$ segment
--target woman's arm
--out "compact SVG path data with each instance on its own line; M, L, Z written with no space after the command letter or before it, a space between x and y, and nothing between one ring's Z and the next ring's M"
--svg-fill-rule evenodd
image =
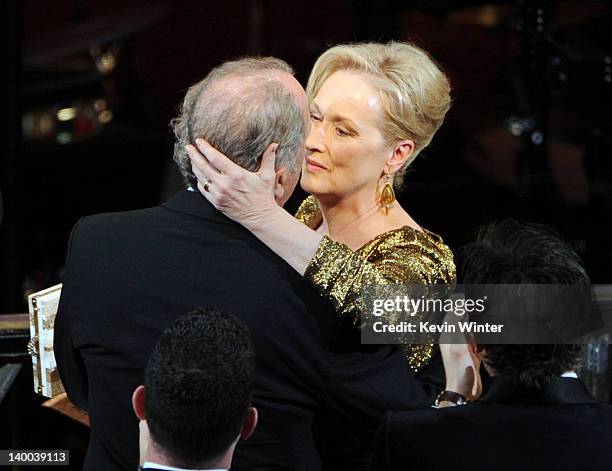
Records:
M197 139L198 150L189 144L186 148L192 160L192 168L198 180L198 187L203 196L228 217L244 226L308 280L325 297L331 300L338 315L351 314L359 316L359 298L363 284L383 284L405 282L426 282L416 277L410 280L405 275L417 272L419 268L404 264L411 259L418 264L418 258L413 252L413 248L398 246L389 251L383 264L376 266L348 247L316 232L300 222L279 206L274 199L273 188L275 180L274 162L276 146L272 145L266 149L259 172L250 172L235 164L222 154L202 140Z
M316 253L321 243L323 236L300 222L281 207L276 206L276 208L269 210L245 226L251 232L299 273L303 276Z
M396 283L441 283L454 281L454 266L452 262L452 253L444 254L434 264L453 265L443 276L426 277L422 274L433 270L427 264L431 257L423 257L422 252L429 249L416 240L397 240L385 250L380 263L370 263L365 257L346 246L316 232L300 222L276 204L273 189L275 180L274 161L276 145L269 145L264 154L259 172L250 172L235 164L203 140L197 139L198 149L190 145L185 146L192 160L192 168L198 180L198 189L217 209L249 230L309 281L322 295L331 301L339 315L354 315L359 318L361 308L359 301L363 286Z
M250 172L235 164L202 140L197 139L198 149L190 145L185 147L192 160L192 168L198 180L198 188L207 200L227 216L245 227L313 284L320 293L331 300L339 314L349 313L355 308L361 287L365 284L374 284L418 282L418 275L413 279L398 277L397 272L409 270L408 266L403 267L396 264L412 258L411 263L418 263L419 257L412 257L398 247L391 251L384 264L376 266L346 246L319 234L294 218L277 204L274 198L275 171L274 166L276 145L270 145L265 151L259 172ZM447 387L468 397L473 393L467 385L473 384L464 363L470 362L467 347L454 349L452 355L442 350L446 366L452 373L447 372ZM407 244L405 250L415 250L411 244Z

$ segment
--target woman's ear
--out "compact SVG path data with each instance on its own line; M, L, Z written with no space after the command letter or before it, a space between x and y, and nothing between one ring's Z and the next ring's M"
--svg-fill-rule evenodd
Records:
M396 144L390 157L386 163L385 169L385 173L392 174L398 171L411 157L414 151L414 142L410 140L404 140Z

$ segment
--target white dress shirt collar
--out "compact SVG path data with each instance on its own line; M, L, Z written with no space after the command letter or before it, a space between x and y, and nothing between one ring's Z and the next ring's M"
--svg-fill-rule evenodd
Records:
M163 465L152 462L147 461L142 465L144 469L148 466L154 467L157 469L173 471L227 471L229 470L223 469L211 469L195 470L191 470Z
M561 377L567 377L571 378L578 379L577 373L574 371L567 371L562 374L561 373Z

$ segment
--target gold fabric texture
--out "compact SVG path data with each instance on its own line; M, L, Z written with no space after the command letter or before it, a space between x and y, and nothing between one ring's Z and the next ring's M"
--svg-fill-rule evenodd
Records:
M355 251L324 236L318 249L306 270L304 277L325 297L331 301L339 315L354 316L357 323L360 310L360 295L362 286L370 284L396 284L417 283L422 284L455 283L456 275L452 252L444 243L441 237L429 231L421 232L406 226L379 235ZM429 361L435 350L433 345L404 345L403 349L413 370L417 372ZM315 230L321 222L322 218L317 202L314 197L310 196L302 203L296 214L296 218Z

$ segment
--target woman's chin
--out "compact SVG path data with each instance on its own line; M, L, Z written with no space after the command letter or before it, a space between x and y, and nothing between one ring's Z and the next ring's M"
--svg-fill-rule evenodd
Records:
M334 197L335 193L329 183L331 182L326 178L320 178L318 174L314 175L308 172L303 170L300 181L300 186L303 191L318 198Z
M300 182L300 186L302 190L309 194L315 194L312 192L317 190L316 189L317 185L313 182L311 177L305 172L303 171L301 175Z

